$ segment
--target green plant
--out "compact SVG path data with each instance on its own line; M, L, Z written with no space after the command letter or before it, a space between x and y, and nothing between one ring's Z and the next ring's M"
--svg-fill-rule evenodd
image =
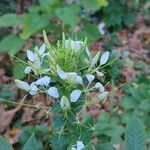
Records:
M123 88L127 95L120 102L114 101L114 97L111 97L111 101L105 111L103 107L107 99L108 92L103 84L107 84L103 68L107 66L111 68L110 64L115 60L114 57L107 65L106 63L109 57L109 52L107 51L100 56L100 52L94 55L88 50L86 38L84 41L74 41L70 39L66 39L63 34L63 40L56 43L56 46L52 46L49 42L45 32L44 33L44 39L45 43L40 48L36 47L33 51L29 50L27 52L28 62L22 61L18 58L16 59L25 66L24 72L31 77L30 83L25 82L17 79L15 80L17 87L26 91L27 95L31 95L35 96L41 94L48 95L45 97L50 97L52 104L50 107L44 107L35 104L35 109L44 109L45 113L44 116L49 117L51 121L51 126L38 125L34 127L28 126L23 129L19 142L23 148L27 148L31 145L36 149L41 150L47 147L51 148L55 150L60 149L69 149L76 150L96 148L94 149L106 149L113 150L116 143L121 147L132 148L133 150L138 148L145 149L145 138L149 136L149 119L148 121L149 111L148 99L149 91L149 86L142 83L147 82L150 82L141 76L137 79L136 84L132 83ZM87 115L86 110L88 107L93 106L100 106L102 111L98 117L89 115ZM91 141L94 136L98 140L95 142ZM143 127L148 131L145 135ZM140 119L139 121L136 117ZM142 124L140 120L142 120Z

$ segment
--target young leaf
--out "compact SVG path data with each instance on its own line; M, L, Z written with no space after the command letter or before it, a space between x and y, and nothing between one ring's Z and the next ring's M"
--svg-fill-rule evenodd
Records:
M3 150L13 150L13 149L10 143L5 139L1 136L0 137L0 149Z
M23 148L23 150L38 150L37 146L37 142L35 138L35 134L33 133L30 137L25 144Z
M125 132L125 146L126 150L145 150L145 143L144 130L140 121L135 117L133 117L127 126L127 128Z

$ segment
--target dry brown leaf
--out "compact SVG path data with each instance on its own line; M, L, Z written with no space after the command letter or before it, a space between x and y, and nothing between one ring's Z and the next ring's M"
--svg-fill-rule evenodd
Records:
M3 133L9 126L15 114L18 110L18 108L12 109L7 111L6 112L4 107L3 104L0 104L0 133Z
M17 107L13 109L7 110L5 110L4 106L1 102L0 105L0 133L3 133L10 125L14 117L15 113L19 110L21 109L19 108L21 108L24 101L24 98Z
M21 130L18 128L14 128L10 130L9 128L5 133L4 136L11 144L14 144L18 142L20 134L21 134Z
M24 112L22 116L21 121L22 123L26 123L28 120L32 120L33 119L32 115L34 114L35 109L34 108L26 107L24 108Z

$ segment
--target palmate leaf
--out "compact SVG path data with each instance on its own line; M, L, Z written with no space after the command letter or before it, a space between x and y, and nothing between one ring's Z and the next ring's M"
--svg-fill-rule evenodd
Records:
M8 142L7 141L7 140L0 136L0 150L13 150L13 149L10 143Z
M25 144L23 148L23 150L38 150L36 138L35 140L35 134L33 133L30 137Z
M125 134L125 149L128 150L145 150L145 143L144 130L140 121L135 117L133 117L129 123L126 129Z

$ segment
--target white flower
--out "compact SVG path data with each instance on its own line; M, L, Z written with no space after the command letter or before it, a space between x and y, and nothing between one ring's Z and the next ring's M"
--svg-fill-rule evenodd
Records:
M15 79L16 86L19 88L24 90L28 92L30 89L30 87L28 83L17 79Z
M16 79L15 82L17 87L24 90L28 92L32 95L33 95L37 94L38 90L38 89L34 82L29 85L29 84L23 81Z
M108 92L106 91L103 92L98 95L98 97L101 101L102 100L106 99L108 95Z
M47 76L45 76L39 79L34 83L37 85L46 86L46 88L49 84L51 80L51 78Z
M81 48L83 44L83 43L84 42L80 41L66 40L65 43L65 47L67 48L71 48L71 49L75 51L73 52L78 52Z
M100 22L98 25L99 32L103 35L105 34L105 23L104 22Z
M70 149L73 150L83 150L84 146L85 147L82 141L77 141L77 144Z
M48 55L48 53L44 53L45 51L45 44L43 44L39 49L37 52L33 52L29 50L27 50L27 57L29 60L30 61L31 61L33 65L31 66L27 66L24 71L24 73L28 74L29 73L32 71L36 74L38 74L38 70L40 70L45 73L49 71L51 69L47 68L49 69L44 69L41 67L42 63L42 59L46 56Z
M28 74L29 73L32 71L32 67L28 66L27 66L24 71L24 73Z
M104 73L102 72L96 71L97 75L100 77L104 76Z
M32 51L28 50L27 51L27 58L31 61L33 62L35 59L35 55Z
M30 88L29 94L30 93L32 95L36 95L38 90L37 86L33 83L31 83Z
M81 95L81 91L79 90L76 90L72 91L72 92L70 96L70 101L72 102L76 102L79 98Z
M94 80L95 76L90 74L87 74L85 75L88 80L89 84L90 83Z
M100 65L102 65L106 64L107 60L108 62L109 56L109 51L106 52L101 56L100 61Z
M43 55L46 49L45 43L43 43L43 44L39 49L39 51L38 51L41 56Z
M61 100L60 101L61 108L69 108L70 106L68 98L66 96L62 96Z
M99 82L97 82L93 88L96 88L100 90L100 92L104 92L105 90L104 86Z
M58 89L55 87L50 87L47 92L48 92L48 95L54 98L58 98L59 96Z
M72 72L64 72L59 66L58 64L56 67L56 68L58 75L61 79L66 80L77 83L83 85L83 81L81 77L76 74L78 73Z
M66 73L60 68L58 64L57 65L56 67L58 75L61 79L66 80L67 78Z

